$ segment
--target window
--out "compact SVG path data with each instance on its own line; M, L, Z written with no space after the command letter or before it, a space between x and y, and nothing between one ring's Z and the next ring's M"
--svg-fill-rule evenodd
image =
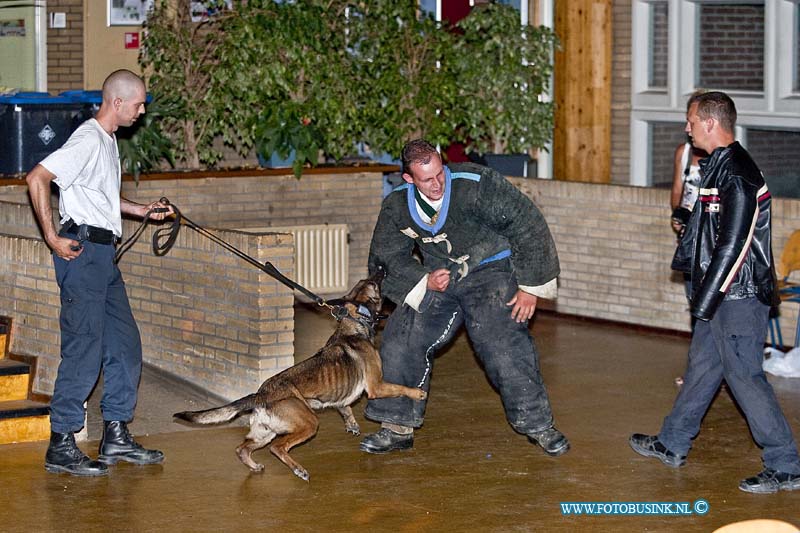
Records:
M673 177L675 149L681 144L688 140L684 130L685 123L665 122L650 122L650 143L649 150L651 165L652 185L670 187L672 183Z
M649 48L650 52L648 83L649 88L667 89L668 57L668 6L667 2L653 3L650 12L650 44Z
M764 175L771 193L776 196L796 197L800 196L800 151L800 131L792 131L757 128L746 128L746 147Z
M761 166L774 195L800 197L800 159L798 147L800 140L800 0L632 0L630 184L645 186L665 184L671 177L672 159L667 160L665 153L673 151L681 140L687 99L698 88L725 91L735 100L738 112L736 135Z
M792 89L795 93L800 92L800 9L795 9L793 16L794 22L793 39L794 43L793 80Z
M726 91L764 91L764 4L728 4L700 4L699 9L699 31L698 87L718 89Z

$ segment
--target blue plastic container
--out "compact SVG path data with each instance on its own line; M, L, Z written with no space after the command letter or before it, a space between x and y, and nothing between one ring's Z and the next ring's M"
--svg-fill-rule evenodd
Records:
M57 96L39 92L22 92L11 96L0 96L0 174L13 175L27 172L48 155L60 147L80 124L92 116L87 104L61 95Z

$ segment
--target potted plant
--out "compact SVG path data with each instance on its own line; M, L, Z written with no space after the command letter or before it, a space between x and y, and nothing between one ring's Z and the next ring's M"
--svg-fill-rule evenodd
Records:
M541 98L548 88L552 71L552 53L557 41L555 34L548 28L521 25L518 11L509 5L490 3L475 7L457 26L462 33L456 44L456 62L455 69L458 81L459 109L460 117L459 140L467 145L467 150L478 154L489 160L493 154L519 154L526 165L531 152L543 147L551 139L553 123L553 104ZM500 170L507 174L525 176L524 169L514 171Z
M173 169L175 165L175 157L171 139L162 131L161 124L164 119L172 114L172 110L163 104L160 98L156 97L152 102L147 104L147 112L142 116L130 127L119 129L116 134L118 142L122 171L133 175L137 184L141 173L160 169L166 160Z
M161 96L161 101L171 111L162 117L160 126L171 138L180 164L192 170L216 162L222 156L213 147L214 139L220 135L227 141L237 137L237 130L230 119L226 89L231 73L218 68L227 37L222 26L236 13L225 11L225 1L215 0L205 3L208 8L217 10L216 16L196 21L192 20L192 3L188 0L156 0L148 14L139 62L146 76L148 89Z
M358 51L355 76L361 80L364 123L363 140L379 160L386 153L396 160L407 140L423 137L436 144L449 144L456 124L452 112L456 104L456 79L453 71L454 35L442 28L429 16L419 16L417 1L404 0L399 2L363 2L351 12L351 31Z
M317 125L313 123L309 112L305 111L302 106L287 102L282 105L267 108L258 118L255 131L256 146L259 156L259 161L262 166L276 167L291 166L296 177L300 178L304 163L309 160L313 165L317 162L319 151L322 144L322 135Z
M359 81L352 74L352 57L347 53L343 17L345 3L309 1L303 2L248 2L237 7L239 15L226 22L225 52L221 57L219 69L230 73L230 82L227 86L231 101L240 108L241 116L238 121L243 139L255 145L261 163L266 166L292 166L298 177L305 164L317 164L320 150L337 159L348 154L359 127L359 105L354 88Z

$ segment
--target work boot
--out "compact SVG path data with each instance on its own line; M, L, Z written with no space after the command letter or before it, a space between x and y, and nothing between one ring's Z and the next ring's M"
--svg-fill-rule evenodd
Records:
M781 490L790 491L800 489L800 474L791 474L777 471L771 468L767 468L755 476L741 481L739 485L739 489L746 492L755 493L775 493Z
M397 433L388 428L384 427L377 432L366 436L360 443L360 449L368 453L377 454L382 454L397 450L404 450L412 448L413 444L413 433L403 434Z
M48 472L57 473L66 473L77 476L102 476L108 474L108 469L106 465L90 459L77 447L73 433L63 433L51 432L50 440L45 459L45 467Z
M667 449L662 442L658 440L657 436L651 436L640 434L633 434L628 441L632 449L637 453L643 456L656 458L666 465L675 468L685 465L686 456L681 456Z
M554 426L542 431L529 434L528 437L529 441L540 446L547 455L554 457L562 455L570 449L570 445L568 439L558 430Z
M140 465L144 465L161 463L164 459L164 454L158 450L149 450L144 448L132 438L128 430L126 422L121 421L104 421L103 437L100 444L98 461L112 465L121 460Z

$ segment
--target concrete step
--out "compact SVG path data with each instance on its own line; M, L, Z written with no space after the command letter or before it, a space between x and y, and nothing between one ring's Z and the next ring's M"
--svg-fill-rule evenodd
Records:
M16 400L23 400L28 398L30 379L30 365L25 363L9 359L0 359L0 402Z
M49 439L50 430L49 419L49 406L44 403L28 400L0 401L0 444L6 444L24 442L40 441Z

